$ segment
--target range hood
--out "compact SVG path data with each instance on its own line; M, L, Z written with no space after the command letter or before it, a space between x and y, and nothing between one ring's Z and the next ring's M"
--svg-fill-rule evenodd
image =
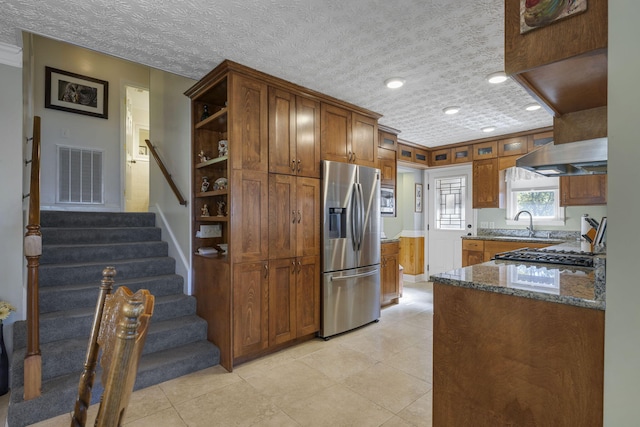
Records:
M561 176L603 174L607 174L607 154L608 138L598 138L596 139L561 144L557 145L550 143L537 150L516 159L516 166L533 171L539 174L547 176Z

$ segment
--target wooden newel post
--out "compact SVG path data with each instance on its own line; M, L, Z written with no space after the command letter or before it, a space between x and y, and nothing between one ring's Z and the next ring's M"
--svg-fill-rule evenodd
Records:
M39 260L42 253L42 238L40 228L40 117L34 116L32 156L31 163L29 212L27 231L24 240L24 249L27 265L27 349L24 361L24 399L29 400L41 396L41 356L39 342L39 289L38 280Z

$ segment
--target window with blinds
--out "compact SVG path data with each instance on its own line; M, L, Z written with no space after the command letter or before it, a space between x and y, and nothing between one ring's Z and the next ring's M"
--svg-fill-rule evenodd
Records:
M103 152L98 150L84 149L58 146L58 203L66 203L103 204Z

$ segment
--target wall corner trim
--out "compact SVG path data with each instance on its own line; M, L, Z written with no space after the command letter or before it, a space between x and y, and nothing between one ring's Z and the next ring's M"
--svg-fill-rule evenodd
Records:
M22 48L18 46L0 42L0 63L3 64L19 68L22 68Z

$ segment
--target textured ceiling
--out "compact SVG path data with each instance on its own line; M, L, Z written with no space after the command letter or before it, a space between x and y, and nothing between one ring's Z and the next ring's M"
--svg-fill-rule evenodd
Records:
M32 32L196 79L200 78L222 61L228 59L382 114L380 123L401 130L400 138L430 147L487 137L479 128L490 125L496 127L495 135L550 126L553 118L543 109L529 113L522 108L534 100L511 79L500 85L489 85L485 79L486 75L503 69L503 0L396 0L98 0L0 0L0 43L19 44L21 30ZM383 85L384 80L395 75L406 79L405 87L391 91ZM461 106L460 114L451 116L443 114L441 109L451 105Z

